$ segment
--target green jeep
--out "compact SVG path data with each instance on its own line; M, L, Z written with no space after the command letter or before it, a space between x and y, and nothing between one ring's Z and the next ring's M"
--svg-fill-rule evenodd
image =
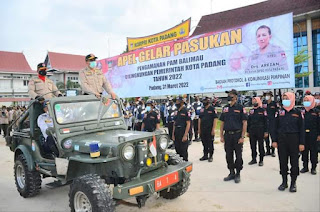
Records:
M174 199L186 192L190 183L190 173L192 169L192 163L184 161L175 154L165 153L170 139L164 131L157 131L153 133L134 131L128 131L122 113L122 105L119 99L113 100L109 97L104 97L100 100L91 95L87 96L64 97L51 99L48 103L48 111L53 120L53 128L48 128L46 132L54 137L59 153L56 157L44 151L43 146L44 139L36 120L40 114L44 113L42 105L36 100L31 102L27 110L18 120L18 127L11 136L6 137L7 144L14 153L14 171L16 187L21 196L25 198L37 195L41 188L42 177L55 177L61 186L70 183L69 200L71 211L114 211L116 201L132 197L136 198L139 207L144 206L146 199L152 194L157 193L165 199Z

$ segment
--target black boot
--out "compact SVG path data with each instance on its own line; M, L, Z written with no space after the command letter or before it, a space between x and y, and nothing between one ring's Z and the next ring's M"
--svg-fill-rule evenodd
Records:
M204 154L203 157L202 156L199 160L201 161L208 160L208 154Z
M235 180L234 178L235 182L236 183L240 183L241 178L240 177L240 170L237 170L237 172L235 176Z
M316 170L316 165L314 166L313 164L312 166L311 173L312 175L316 175L317 174Z
M260 157L259 166L263 166L264 165L263 161L263 157Z
M212 162L213 160L213 153L210 153L209 155L208 162Z
M256 159L253 159L247 164L252 165L257 163Z
M291 179L290 192L297 192L296 182L297 176L291 176Z
M287 175L282 175L282 183L278 188L278 190L283 191L287 188L288 188L287 179Z
M275 152L275 150L276 149L272 148L272 155L271 153L272 157L276 157Z
M235 178L235 173L234 169L230 169L230 173L226 178L225 176L224 181L229 181Z
M300 171L300 173L305 173L309 171L308 166L307 165L303 165L303 167Z

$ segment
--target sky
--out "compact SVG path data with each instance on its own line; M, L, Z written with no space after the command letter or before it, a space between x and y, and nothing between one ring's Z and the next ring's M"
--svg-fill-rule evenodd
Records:
M101 59L120 54L126 49L126 37L140 37L154 34L170 28L191 17L191 34L197 24L202 16L262 2L263 0L163 0L62 0L11 0L1 4L0 11L1 28L0 37L0 51L23 52L32 69L35 70L37 64L44 61L48 51L71 54L84 55L92 53Z

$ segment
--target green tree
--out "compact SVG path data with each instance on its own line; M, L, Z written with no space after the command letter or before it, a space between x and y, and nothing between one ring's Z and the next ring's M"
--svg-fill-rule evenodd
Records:
M309 57L307 53L306 54L307 48L302 48L297 54L296 56L295 54L294 60L294 64L296 65L301 64L309 59ZM295 78L307 77L314 72L304 72L302 73L297 73L295 74Z
M64 83L62 82L57 82L56 85L59 91L60 90L64 90L65 88Z

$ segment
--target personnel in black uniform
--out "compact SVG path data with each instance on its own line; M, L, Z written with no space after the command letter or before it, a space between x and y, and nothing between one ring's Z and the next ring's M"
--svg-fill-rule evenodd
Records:
M270 140L270 136L272 132L271 128L274 124L275 120L275 114L278 109L277 103L274 101L272 101L273 93L270 91L265 93L264 92L265 100L263 103L263 108L266 109L267 113L268 123L268 135L265 139L266 147L266 155L272 155L272 157L275 157L275 150L272 146ZM272 136L271 137L272 139Z
M288 187L287 183L288 167L288 160L290 157L291 170L290 168L291 181L290 192L296 192L296 180L299 173L299 151L304 151L305 135L305 131L304 118L302 113L300 109L295 108L295 94L291 92L287 92L283 95L282 102L283 108L280 108L276 114L276 119L274 127L274 136L272 144L274 148L278 148L278 151L280 163L280 173L282 176L282 184L277 188L281 191L284 191Z
M193 120L194 133L195 137L194 141L197 142L201 140L198 137L198 124L200 111L203 105L199 100L199 97L197 96L194 97L195 101L195 102L192 103L192 107L193 107L195 112L195 116Z
M174 103L172 98L169 98L169 103L167 107L167 119L166 121L168 125L169 135L171 139L172 137L172 135L174 123L174 117L177 110L177 109Z
M228 168L230 170L230 174L224 178L224 181L229 181L234 179L236 183L240 183L240 172L243 167L243 161L242 156L243 144L247 127L247 115L245 110L242 105L237 104L237 91L233 89L229 92L228 97L228 104L223 108L222 113L220 117L221 122L220 129L220 138L222 143L224 143ZM234 162L234 151L236 155L236 159ZM237 172L235 174L235 168Z
M256 156L257 158L257 143L258 141L259 156L260 160L259 161L259 166L263 166L263 159L265 154L264 147L264 142L263 138L268 136L267 123L267 114L266 110L262 108L262 103L260 98L258 97L254 97L252 101L253 107L250 111L249 114L248 119L247 136L248 136L250 140L250 144L252 155L252 160L247 164L252 165L257 163Z
M209 162L213 162L214 145L213 143L215 134L215 130L217 123L217 113L214 107L210 105L209 99L210 98L206 97L202 100L204 106L203 107L200 111L199 120L199 128L198 126L199 132L199 138L200 136L202 141L203 147L203 152L204 154L202 158L200 158L200 161L208 160ZM209 153L209 158L208 156Z
M309 151L310 153L310 160L312 165L311 168L311 174L316 175L316 169L318 161L317 142L320 141L320 110L316 109L315 106L315 99L312 95L308 95L304 97L303 105L304 103L304 109L302 109L302 114L304 115L305 119L305 149L302 153L303 169L300 170L301 174L309 171L308 165L309 157Z
M157 113L154 109L154 101L152 100L148 100L146 103L146 113L143 120L142 125L142 131L153 132L158 129L160 128L160 120L159 113Z
M174 116L174 121L173 136L172 140L173 140L175 145L176 151L185 161L188 161L188 145L189 147L188 140L188 134L190 126L190 122L191 118L190 119L190 114L184 104L184 98L180 95L176 100L176 104L177 110L175 118Z
M145 107L144 100L142 99L140 99L136 108L135 113L135 121L134 130L139 131L141 131L142 127L142 124L144 117L145 114L143 114L147 111L145 111Z

